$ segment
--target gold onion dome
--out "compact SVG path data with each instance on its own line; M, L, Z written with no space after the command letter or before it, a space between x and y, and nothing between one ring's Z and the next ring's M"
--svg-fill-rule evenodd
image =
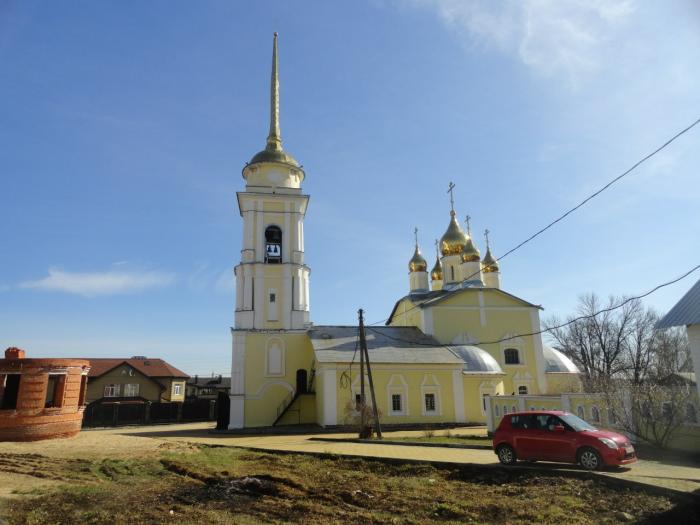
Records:
M431 271L431 279L432 281L441 280L443 279L443 271L441 262L439 257L436 257L436 261Z
M482 261L482 271L485 273L493 273L499 271L499 267L498 263L491 253L489 248L487 248L487 251Z
M271 162L286 164L298 168L299 165L292 155L283 150L280 130L279 109L279 86L278 63L278 46L277 44L278 34L274 32L271 82L270 105L270 126L265 149L254 155L248 165Z
M460 255L466 246L468 238L464 232L460 227L455 216L455 212L451 210L450 214L451 216L450 223L447 230L440 240L440 250L443 256L456 255Z
M409 272L427 272L427 262L422 256L418 245L416 245L413 257L411 259L409 262Z
M471 237L467 237L467 242L462 252L462 261L465 262L480 261L480 252L473 242Z

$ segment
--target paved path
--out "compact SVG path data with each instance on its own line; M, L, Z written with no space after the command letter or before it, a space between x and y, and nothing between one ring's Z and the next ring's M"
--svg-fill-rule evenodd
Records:
M247 435L213 434L208 432L212 427L212 423L191 424L94 430L88 432L104 432L189 442L272 450L336 454L341 455L443 462L459 464L499 464L492 450L462 449L436 447L405 446L359 443L314 441L310 439L314 437L337 438L355 438L357 434L279 435ZM602 472L598 474L630 480L650 485L700 494L700 466L681 465L648 460L641 460L629 468ZM451 435L484 435L485 428L464 427L450 430ZM399 431L384 433L386 439L424 435L424 431ZM537 467L564 471L575 470L581 471L578 467L539 463ZM441 435L446 431L436 431L435 435Z

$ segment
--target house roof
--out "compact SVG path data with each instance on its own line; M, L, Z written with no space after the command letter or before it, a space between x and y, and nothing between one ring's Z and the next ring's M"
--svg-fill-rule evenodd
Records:
M123 364L130 366L147 377L154 378L189 378L188 375L161 359L157 358L86 358L90 363L91 368L87 377L98 377Z
M224 377L220 376L212 377L200 377L196 376L192 378L187 382L188 386L196 386L202 388L230 388L231 381L231 377Z
M487 288L480 286L467 286L449 290L444 289L420 293L412 293L401 298L396 302L389 317L385 323L389 325L399 305L403 300L408 299L416 305L416 307L423 308L433 306L456 295L463 293L488 290L496 292L513 299L527 306L543 309L542 306L533 304L521 298L497 288Z
M433 338L414 327L366 327L366 340L371 363L435 364L463 364L463 360ZM360 358L359 353L354 354L359 342L357 326L315 326L308 332L315 352L316 360L321 363L349 363L354 359L359 366Z
M661 329L676 326L684 326L696 324L700 324L700 279L678 302L656 325L656 329Z

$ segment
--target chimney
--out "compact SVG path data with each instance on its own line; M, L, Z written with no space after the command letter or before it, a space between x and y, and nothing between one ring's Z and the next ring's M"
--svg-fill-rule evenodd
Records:
M24 359L25 357L25 351L19 348L13 347L11 347L6 349L5 354L5 358L8 359Z

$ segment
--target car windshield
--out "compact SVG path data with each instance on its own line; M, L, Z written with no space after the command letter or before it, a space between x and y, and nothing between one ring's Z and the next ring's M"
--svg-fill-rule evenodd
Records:
M567 414L559 416L563 421L574 429L574 431L594 431L598 430L597 428L587 423L587 422L576 416L571 414Z

